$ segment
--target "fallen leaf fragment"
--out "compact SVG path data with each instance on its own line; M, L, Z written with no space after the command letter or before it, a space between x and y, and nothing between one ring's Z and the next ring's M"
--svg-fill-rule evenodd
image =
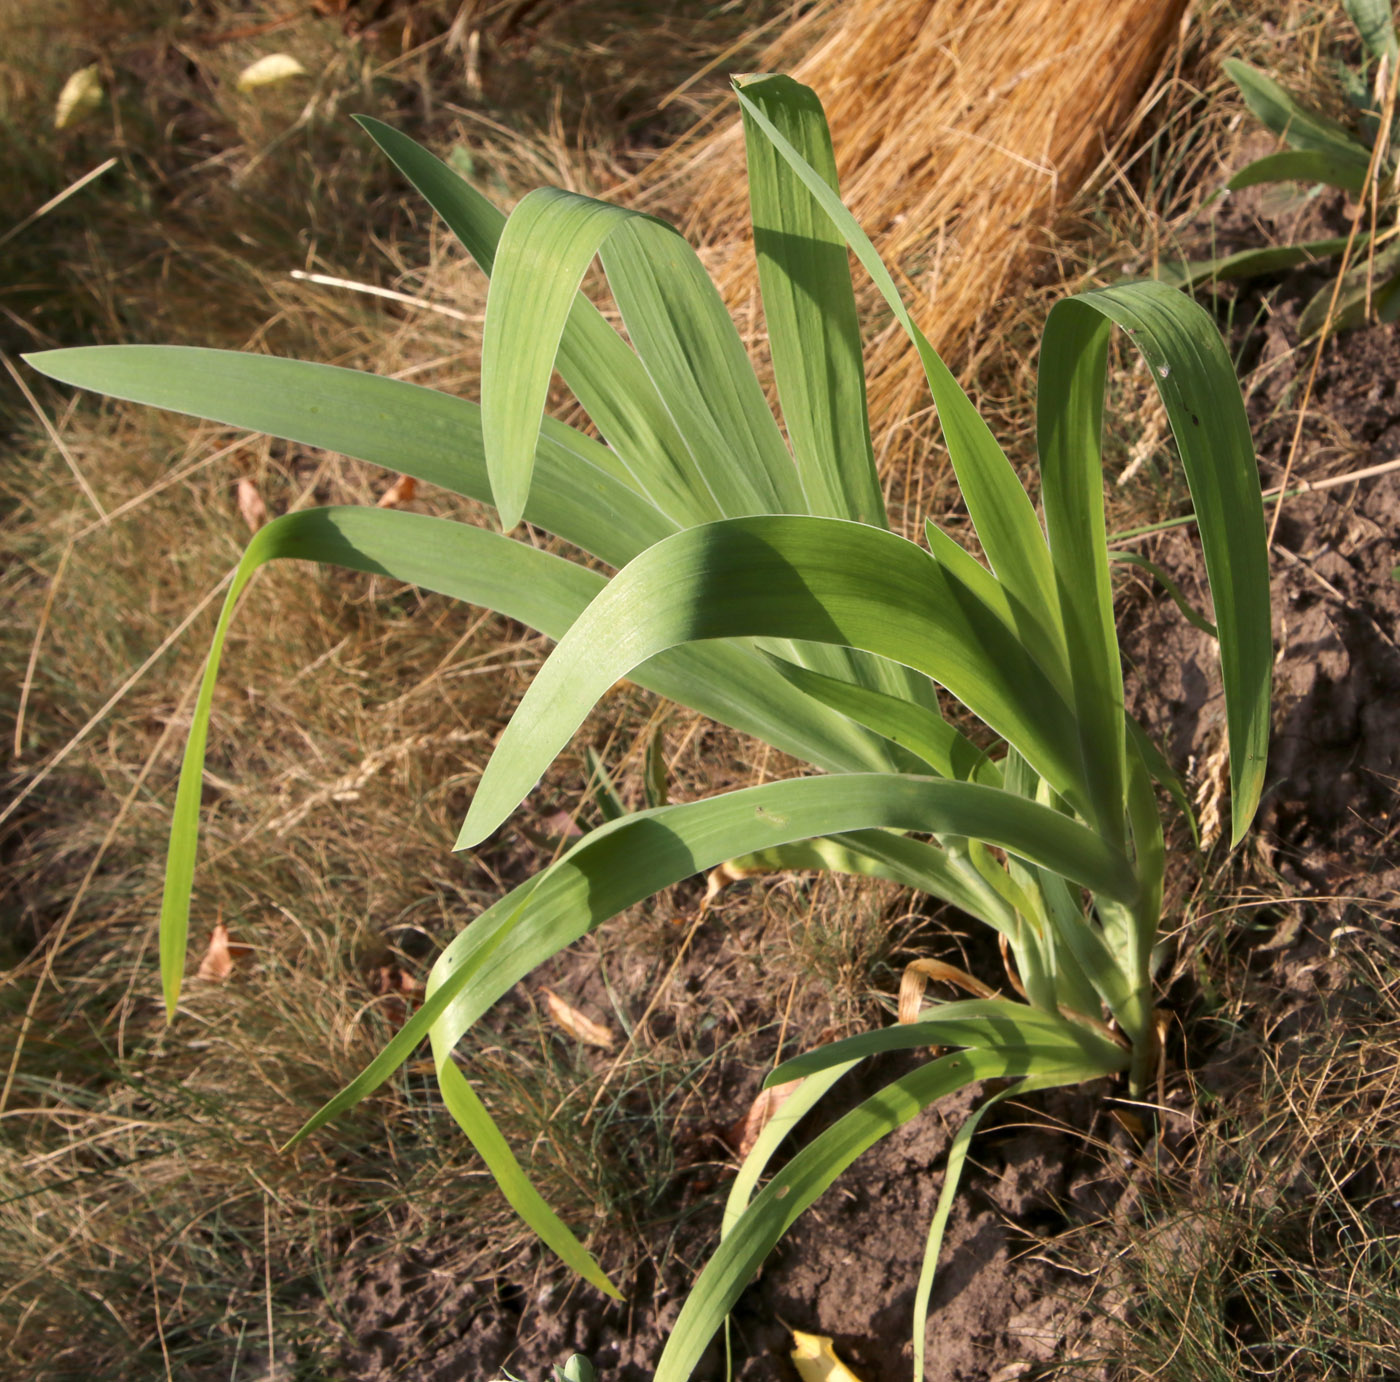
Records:
M744 867L734 861L725 861L711 869L707 875L704 905L708 906L716 897L732 884L772 870Z
M859 1378L836 1356L831 1337L808 1334L793 1329L794 1347L790 1355L802 1382L860 1382Z
M266 56L252 63L239 74L236 84L239 91L248 92L284 82L292 78L307 75L306 70L291 54L275 53Z
M395 1030L402 1027L410 1014L420 1006L425 987L422 981L395 963L382 963L372 968L368 976L368 985L375 997L382 1000L382 1011L386 1019Z
M197 976L201 981L222 982L228 979L235 967L250 962L253 952L253 947L245 943L231 942L226 925L220 919L214 926L208 946L199 966Z
M727 1139L741 1157L747 1157L766 1126L781 1106L802 1083L797 1079L760 1090L744 1117L738 1120L728 1129Z
M239 511L250 530L255 533L267 520L267 508L254 482L245 476L238 480L237 497Z
M378 508L395 508L412 500L416 492L416 480L410 475L401 475L378 500Z
M961 988L979 998L993 998L997 996L995 991L961 969L938 960L922 958L910 962L906 967L901 978L898 1002L898 1023L907 1025L918 1021L923 1009L923 996L929 980L945 982Z
M103 98L103 92L98 65L94 64L73 73L64 84L55 106L54 125L56 129L62 130L76 124L99 108Z
M615 1043L615 1036L608 1027L592 1019L565 1001L547 987L542 989L550 1017L564 1031L583 1043L611 1050Z

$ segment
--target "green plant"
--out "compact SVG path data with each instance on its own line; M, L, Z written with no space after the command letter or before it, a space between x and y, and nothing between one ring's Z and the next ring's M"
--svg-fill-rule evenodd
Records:
M1004 937L1027 999L954 1002L785 1062L770 1079L804 1081L759 1136L730 1193L721 1242L678 1319L657 1377L687 1378L752 1273L789 1225L861 1152L942 1095L980 1080L1006 1080L959 1132L930 1234L916 1310L915 1357L943 1228L976 1121L1004 1095L1122 1074L1140 1094L1158 1058L1151 987L1166 854L1153 779L1185 804L1180 782L1125 709L1103 517L1100 440L1110 332L1116 322L1149 363L1180 448L1195 504L1218 624L1230 746L1234 841L1243 835L1259 800L1267 741L1271 653L1268 580L1259 482L1241 397L1218 333L1201 307L1157 281L1094 290L1056 304L1043 333L1037 414L1045 527L988 428L906 311L891 277L838 197L829 131L816 95L784 76L739 81L760 279L789 451L722 303L691 248L664 222L554 188L530 193L507 219L444 165L386 125L363 124L490 275L479 406L404 382L274 357L144 346L45 352L30 361L57 379L392 466L445 489L496 502L506 534L392 510L336 508L290 513L261 528L244 552L220 618L189 737L172 829L160 942L166 1004L174 1016L185 957L206 730L223 641L243 586L270 559L302 558L376 572L500 610L558 640L487 764L457 845L477 846L509 816L600 695L623 675L805 759L823 773L612 818L475 919L438 957L423 1005L370 1066L297 1134L304 1137L371 1092L429 1037L443 1099L512 1204L558 1255L602 1290L614 1291L596 1262L535 1191L452 1055L461 1036L515 982L587 931L665 886L730 859L750 868L835 870L887 878L953 903ZM929 522L926 549L890 531L871 450L849 246L921 353L955 472L988 565ZM955 1048L887 1085L808 1144L757 1190L784 1135L865 1055L934 1045ZM607 444L542 415L555 367L585 407ZM506 536L524 518L616 569L613 578ZM617 334L577 289L599 255L629 338ZM942 715L936 682L987 725L997 744L983 750Z
M1342 71L1346 94L1359 114L1355 131L1297 99L1269 76L1244 62L1228 59L1223 66L1254 116L1288 147L1250 162L1227 182L1227 192L1273 183L1310 183L1373 199L1369 233L1246 250L1208 260L1162 266L1163 278L1184 288L1225 279L1247 279L1342 255L1344 264L1340 285L1323 287L1306 305L1299 320L1299 334L1306 339L1330 323L1336 330L1357 326L1372 316L1386 323L1400 317L1400 241L1394 240L1393 224L1377 232L1378 211L1384 206L1388 220L1394 222L1397 166L1392 150L1394 135L1393 94L1386 95L1400 52L1389 0L1346 0L1346 8L1378 68L1374 96L1368 84L1366 68ZM1347 267L1351 249L1368 249L1365 262Z

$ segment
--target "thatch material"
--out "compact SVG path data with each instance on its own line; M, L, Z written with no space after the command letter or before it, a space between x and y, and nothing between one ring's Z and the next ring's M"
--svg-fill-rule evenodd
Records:
M833 130L844 198L905 287L914 315L955 369L997 318L998 305L1032 269L1057 214L1100 164L1127 122L1182 23L1187 0L847 0L823 7L764 53L761 71L786 70L818 91ZM756 275L749 242L742 141L735 120L723 129L680 146L657 163L649 180L659 201L693 207L687 233L704 244L712 270L741 319L756 295ZM878 446L889 452L895 427L926 402L922 373L902 335L893 326L872 343L866 358Z

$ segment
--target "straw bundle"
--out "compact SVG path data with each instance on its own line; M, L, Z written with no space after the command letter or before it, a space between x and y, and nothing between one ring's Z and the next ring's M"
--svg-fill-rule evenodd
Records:
M844 198L905 286L908 303L938 349L956 368L989 325L1003 293L1029 273L1057 213L1093 173L1117 138L1182 23L1185 0L850 0L822 7L762 54L761 71L787 70L820 93L833 130ZM723 132L703 135L671 151L650 170L653 196L675 207L679 186L690 209L687 233L707 246L706 259L741 322L756 309L756 275L747 230L742 137L729 122ZM893 326L872 343L867 355L872 417L887 462L902 424L926 397L917 357Z

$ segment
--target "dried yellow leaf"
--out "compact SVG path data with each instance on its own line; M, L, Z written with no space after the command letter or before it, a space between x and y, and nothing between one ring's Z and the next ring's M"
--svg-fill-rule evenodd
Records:
M760 1090L747 1113L730 1131L730 1139L740 1157L746 1157L753 1148L763 1130L782 1104L794 1093L802 1081L798 1079Z
M237 500L239 511L250 531L255 532L267 521L267 508L254 482L247 477L241 477L238 482L237 493Z
M831 1337L808 1334L793 1330L794 1346L790 1356L802 1382L862 1382L859 1378L836 1356Z
M549 988L543 988L542 992L551 1018L561 1029L583 1043L611 1050L615 1041L614 1035L608 1027L590 1018L561 998Z
M94 64L73 73L67 80L60 93L55 107L54 124L56 129L65 129L77 123L100 107L103 97L103 92L98 65Z
M277 53L268 55L252 63L239 74L236 85L239 90L246 92L281 83L292 78L307 75L306 70L291 54Z
M231 940L226 926L220 918L213 929L208 946L199 966L198 979L209 982L222 982L227 980L237 966L248 963L252 957L252 946Z
M410 475L401 475L376 502L380 508L395 508L412 500L416 492L416 480Z

